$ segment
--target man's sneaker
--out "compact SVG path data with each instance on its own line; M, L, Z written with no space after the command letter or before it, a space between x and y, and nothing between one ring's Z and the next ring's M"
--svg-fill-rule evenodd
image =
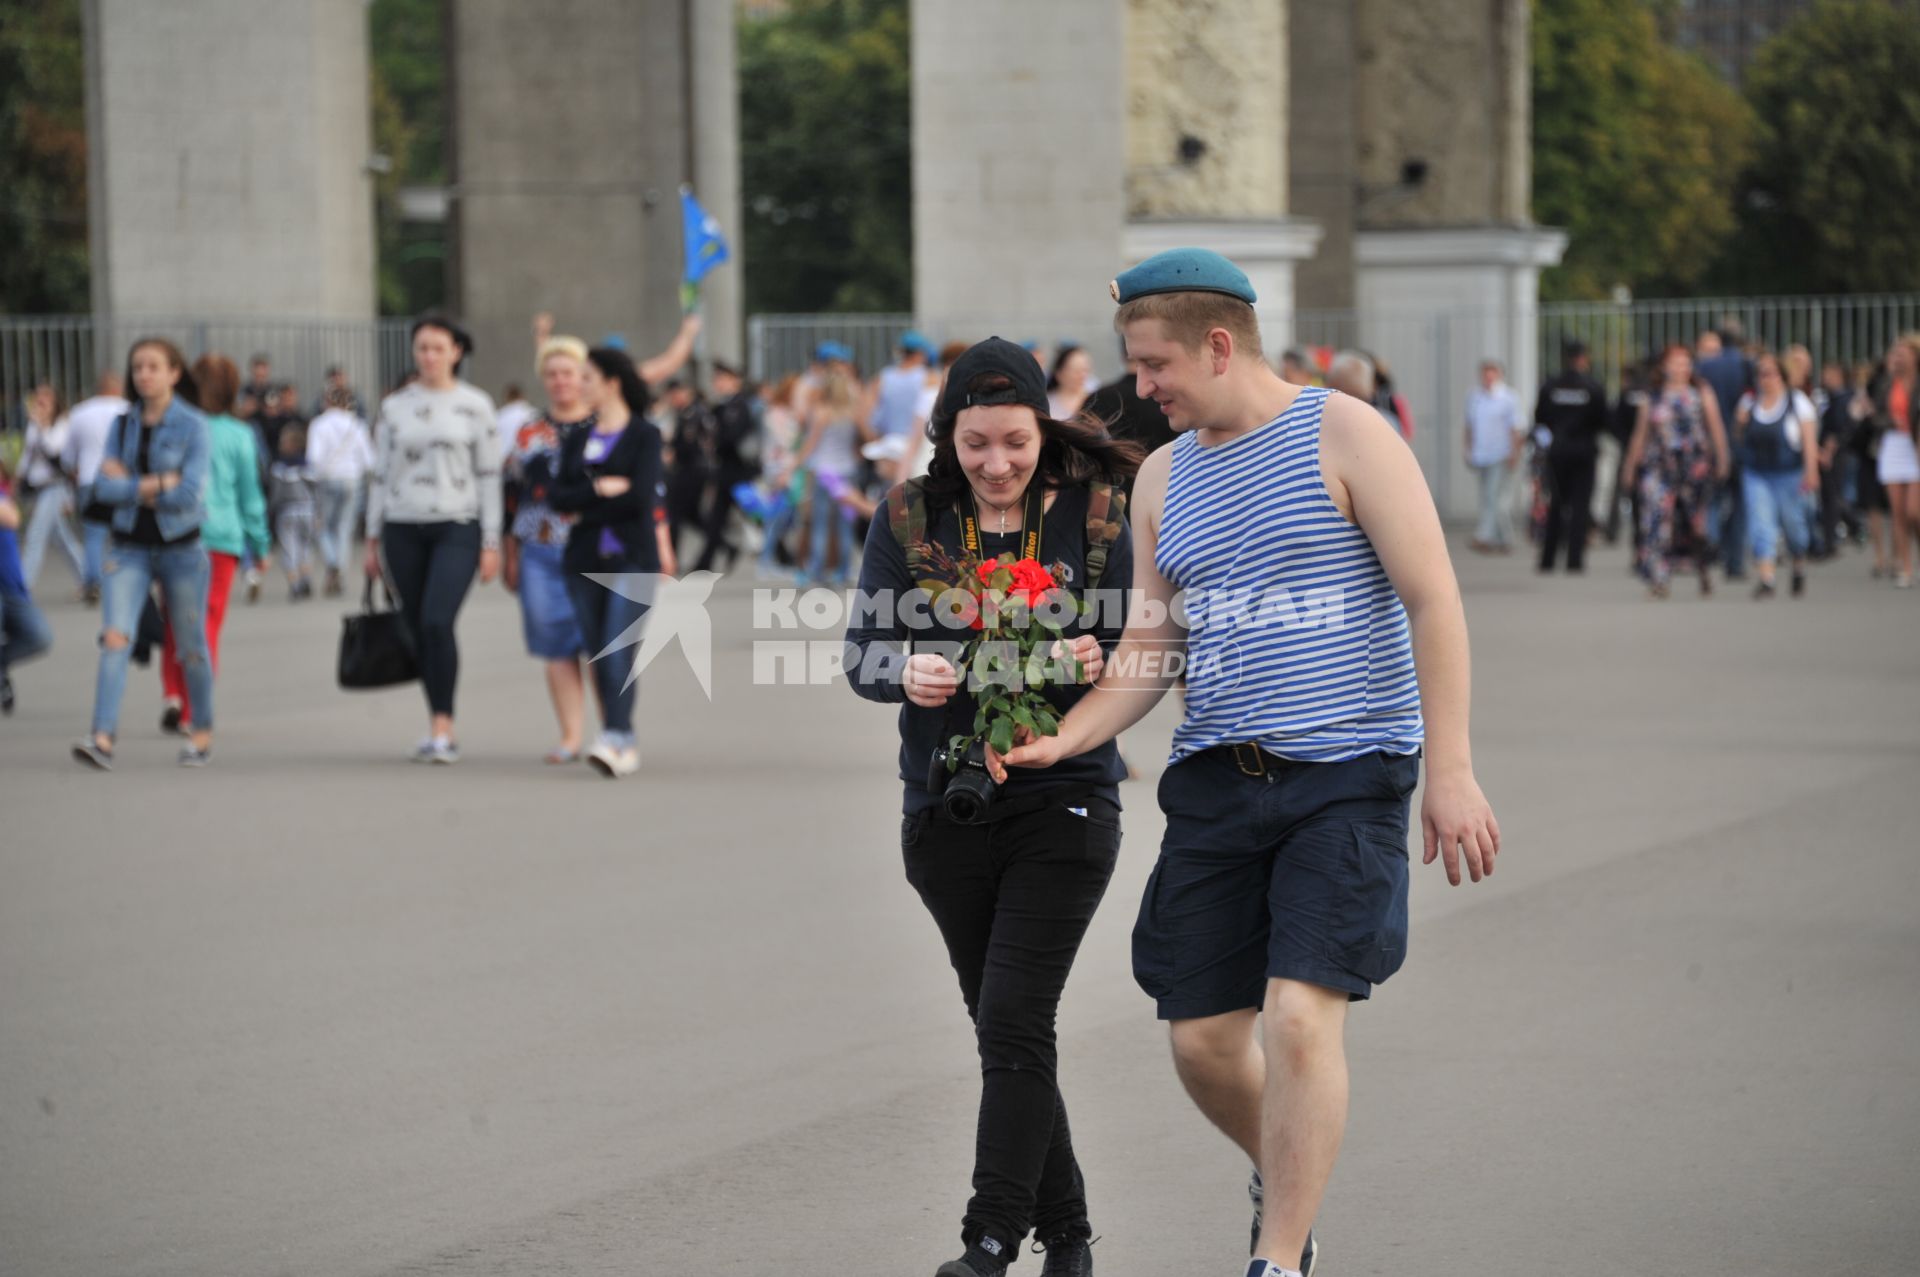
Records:
M1044 1252L1045 1257L1040 1277L1092 1277L1091 1241L1077 1236L1061 1236L1045 1243L1035 1242L1033 1248L1036 1253Z
M1276 1277L1289 1271L1275 1262L1258 1258L1251 1260L1246 1271L1246 1277ZM1302 1277L1311 1277L1317 1257L1316 1249L1310 1236L1298 1270Z
M179 704L168 703L164 706L160 722L160 729L164 735L178 735L183 734L183 710Z
M983 1238L969 1245L962 1257L942 1264L936 1271L935 1277L1004 1277L1011 1257L997 1253L1000 1247L993 1238Z
M414 762L441 765L451 764L459 761L460 756L457 744L447 737L436 736L423 739L415 748L412 757Z
M112 761L112 751L101 747L90 739L73 747L71 753L76 761L100 771L111 771L113 766Z
M260 597L262 581L260 572L256 569L249 569L246 574L246 600L248 604L257 604Z
M184 768L199 768L207 766L211 760L212 753L211 746L203 750L189 742L178 753L178 765Z
M11 715L15 708L15 689L9 677L0 672L0 715Z
M1299 1267L1302 1277L1311 1277L1317 1263L1319 1249L1314 1234L1310 1231L1303 1250Z

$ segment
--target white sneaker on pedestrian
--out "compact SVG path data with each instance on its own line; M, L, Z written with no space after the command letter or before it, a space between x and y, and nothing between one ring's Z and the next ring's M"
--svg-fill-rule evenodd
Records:
M640 757L636 746L619 747L603 740L597 742L587 757L588 764L595 772L605 778L612 779L636 774L640 768Z
M416 745L412 755L413 762L440 765L446 765L458 762L460 756L457 744L447 737L441 736L432 736L424 739Z

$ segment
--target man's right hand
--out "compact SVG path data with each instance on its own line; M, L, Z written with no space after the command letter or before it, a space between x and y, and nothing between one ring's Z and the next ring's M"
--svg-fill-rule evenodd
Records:
M370 538L366 542L364 565L364 571L367 578L371 580L381 575L381 567L379 553L379 543L377 539Z
M903 672L902 685L908 700L915 705L925 708L937 708L946 704L958 688L958 673L945 658L937 654L921 653L910 657Z
M1015 738L1015 748L1003 756L988 745L986 749L986 762L989 773L997 783L1006 783L1008 766L1039 769L1049 767L1069 756L1069 750L1059 735L1040 736L1025 728L1017 728Z

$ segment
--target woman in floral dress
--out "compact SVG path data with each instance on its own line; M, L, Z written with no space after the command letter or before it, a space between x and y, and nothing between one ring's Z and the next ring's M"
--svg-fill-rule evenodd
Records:
M1626 473L1636 475L1641 504L1641 542L1638 566L1653 598L1665 598L1669 595L1673 558L1687 555L1697 567L1702 595L1711 593L1710 565L1713 557L1707 527L1715 483L1728 477L1730 463L1727 439L1714 396L1695 385L1693 359L1686 347L1674 344L1665 351L1661 359L1662 383L1641 407L1626 459Z

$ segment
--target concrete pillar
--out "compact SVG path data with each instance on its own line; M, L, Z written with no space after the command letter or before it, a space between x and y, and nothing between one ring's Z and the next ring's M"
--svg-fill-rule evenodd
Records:
M1315 255L1299 263L1296 272L1296 302L1301 311L1350 311L1355 302L1353 242L1357 183L1355 117L1357 92L1354 61L1354 8L1352 0L1288 0L1288 146L1290 211L1325 228Z
M705 327L700 347L702 353L740 365L745 352L744 277L745 266L741 198L736 22L733 4L691 1L693 89L692 132L693 136L692 185L703 206L720 220L727 235L730 261L705 277L701 298Z
M1319 225L1289 216L1287 0L1129 0L1127 32L1128 88L1127 257L1133 262L1169 247L1198 246L1221 252L1246 270L1255 286L1264 342L1271 357L1292 341L1296 264L1312 257L1322 235Z
M1117 0L975 0L915 0L912 6L914 279L916 314L935 339L979 339L995 333L1011 339L1074 340L1086 345L1104 376L1118 367L1108 284L1122 266L1123 175L1126 145L1121 2Z
M696 189L704 205L720 220L737 252L739 219L731 84L730 11L694 18L698 0L558 0L535 7L504 0L464 0L450 8L454 97L451 123L455 198L455 306L474 333L479 350L467 374L487 390L533 377L529 324L535 311L551 310L560 330L594 342L618 332L638 356L655 352L667 343L679 321L682 247L678 186L708 176L721 190ZM732 316L710 312L712 349L738 353L737 287L721 277L739 267L729 263L708 278L706 295L716 307L733 305ZM726 111L708 130L699 112Z
M1557 263L1566 248L1566 234L1533 225L1530 214L1529 10L1526 0L1460 0L1414 5L1385 0L1361 0L1355 12L1358 52L1359 220L1354 252L1361 343L1388 361L1419 422L1432 424L1414 442L1446 516L1467 517L1475 504L1458 446L1454 446L1465 397L1481 358L1499 358L1523 398L1531 396L1539 377L1537 299L1539 270Z
M88 92L90 233L94 308L103 317L178 316L214 320L262 317L371 321L376 310L366 17L363 0L198 0L192 4L155 4L145 0L83 0Z

